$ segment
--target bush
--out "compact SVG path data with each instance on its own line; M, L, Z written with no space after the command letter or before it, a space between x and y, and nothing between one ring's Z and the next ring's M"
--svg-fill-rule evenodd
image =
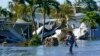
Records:
M29 41L28 46L37 46L41 45L41 39L38 35L34 34L36 35L33 35L31 39Z

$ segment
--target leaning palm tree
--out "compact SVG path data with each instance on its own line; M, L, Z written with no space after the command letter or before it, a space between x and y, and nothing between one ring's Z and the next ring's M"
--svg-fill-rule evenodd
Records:
M11 13L12 13L13 17L12 21L13 20L14 22L18 19L20 18L21 20L23 16L25 11L25 5L21 4L20 4L17 2L9 2L9 8Z
M49 16L50 11L49 11L51 7L52 9L52 6L56 7L58 9L59 2L58 4L56 1L52 0L53 1L45 0L14 0L14 4L11 11L12 11L13 15L14 18L15 16L15 22L16 20L16 19L20 18L24 18L22 17L26 15L31 15L32 19L33 19L33 23L35 31L36 33L36 26L34 21L35 15L35 11L39 8L43 8L44 14L43 12L44 18L44 20L47 13ZM28 4L27 6L25 3L26 1ZM44 22L45 24L45 19ZM46 5L48 6L45 6ZM49 6L50 6L50 7L49 8ZM44 26L45 28L45 25Z
M13 0L14 5L12 7L12 3L11 6L9 6L13 14L13 16L15 19L15 21L20 18L21 19L25 18L25 16L27 16L32 17L33 21L31 22L33 22L34 30L36 30L36 26L34 20L35 15L35 11L37 7L34 5L36 5L36 1L38 0ZM28 5L24 2L26 2L30 5ZM28 18L28 20L29 20L29 19Z
M41 0L41 1L39 1L37 3L40 9L42 9L42 12L43 12L43 17L45 18L43 19L43 26L44 26L44 28L43 29L45 28L45 19L46 19L46 15L50 15L50 9L55 8L58 10L59 9L59 3L57 1L54 1L54 0ZM43 30L44 31L44 30Z
M35 12L37 9L42 9L43 11L44 22L43 23L44 29L45 27L45 20L46 14L49 15L50 13L50 8L52 8L52 6L58 9L59 2L58 4L56 1L52 0L51 1L47 0L25 0L28 2L32 9L33 10L32 13L33 22L34 22ZM34 38L33 38L33 40L30 41L31 44L34 39ZM31 3L34 2L36 3ZM35 23L34 24L35 26ZM44 31L44 30L43 29L43 31ZM37 37L36 36L36 38L37 38ZM42 39L41 38L41 40L42 40Z
M70 19L74 14L72 8L72 7L65 3L59 6L60 8L60 10L58 14L55 12L55 14L53 9L53 14L51 14L55 17L57 17L61 19L61 23L64 28L66 25L66 21L67 23L67 29L68 27L68 22Z
M33 8L35 3L36 2L32 2L36 0L13 0L13 2L9 2L9 7L12 15L11 19L12 17L14 22L15 21L18 19L23 19L28 16L31 17L29 16L33 17L33 21L34 23L34 18L33 13L34 15L35 9ZM35 22L34 24L33 22L34 28L36 28L35 24L34 26ZM26 1L29 5L25 4ZM29 22L29 19L28 20Z
M13 0L12 4L10 1L9 6L14 23L17 19L22 19L26 17L27 16L28 16L33 19L32 21L35 32L36 34L36 25L34 21L35 15L35 10L39 7L34 5L36 5L36 1L38 0ZM38 37L37 36L38 35L33 36L32 40L29 40L29 43L33 43L33 41L34 37ZM26 1L27 3L28 4L25 3ZM38 40L38 42L39 42L39 41Z

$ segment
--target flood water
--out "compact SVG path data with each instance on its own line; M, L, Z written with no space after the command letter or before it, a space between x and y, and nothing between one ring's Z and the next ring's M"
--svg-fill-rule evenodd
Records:
M100 56L100 40L89 41L85 41L84 40L80 41L77 41L78 45L78 48L74 47L73 49L74 53L73 55L71 53L70 55L68 49L69 47L63 44L58 45L60 46L54 47L47 47L43 46L33 47L14 47L16 46L8 47L2 47L1 45L0 50L0 56L96 56Z

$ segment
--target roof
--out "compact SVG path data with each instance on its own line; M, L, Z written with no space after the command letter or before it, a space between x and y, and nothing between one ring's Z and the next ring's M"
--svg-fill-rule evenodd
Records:
M74 19L81 19L85 17L85 14L81 13L77 13L73 16L76 16L72 18Z
M22 19L17 19L16 24L31 24L31 22L27 22Z

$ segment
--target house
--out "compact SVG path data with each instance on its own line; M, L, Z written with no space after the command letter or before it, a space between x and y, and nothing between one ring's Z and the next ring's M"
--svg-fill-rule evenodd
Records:
M72 18L74 19L69 21L69 25L74 29L72 30L79 29L80 29L81 25L80 20L85 17L85 14L81 13L76 13L74 18ZM100 38L100 33L99 35L100 31L100 26L97 26L94 30L93 28L90 35L90 33L89 29L88 29L89 35L90 36L91 35L93 37L98 38L96 39ZM77 30L76 30L75 34L79 31ZM77 35L79 35L81 33L79 32ZM86 28L89 28L87 27L86 25ZM81 31L83 30L78 30ZM85 24L83 25L85 26ZM97 13L98 13L98 12L97 11Z
M9 22L4 20L0 20L0 36L6 37L5 39L0 39L1 40L3 41L0 41L0 42L4 41L11 42L9 43L14 42L18 42L27 41L25 40L29 39L29 36L30 38L32 34L31 33L30 27L31 29L32 27L31 28L32 24L31 22L25 22L24 20L20 19L18 19L15 23L13 22ZM1 38L3 37L0 37Z

